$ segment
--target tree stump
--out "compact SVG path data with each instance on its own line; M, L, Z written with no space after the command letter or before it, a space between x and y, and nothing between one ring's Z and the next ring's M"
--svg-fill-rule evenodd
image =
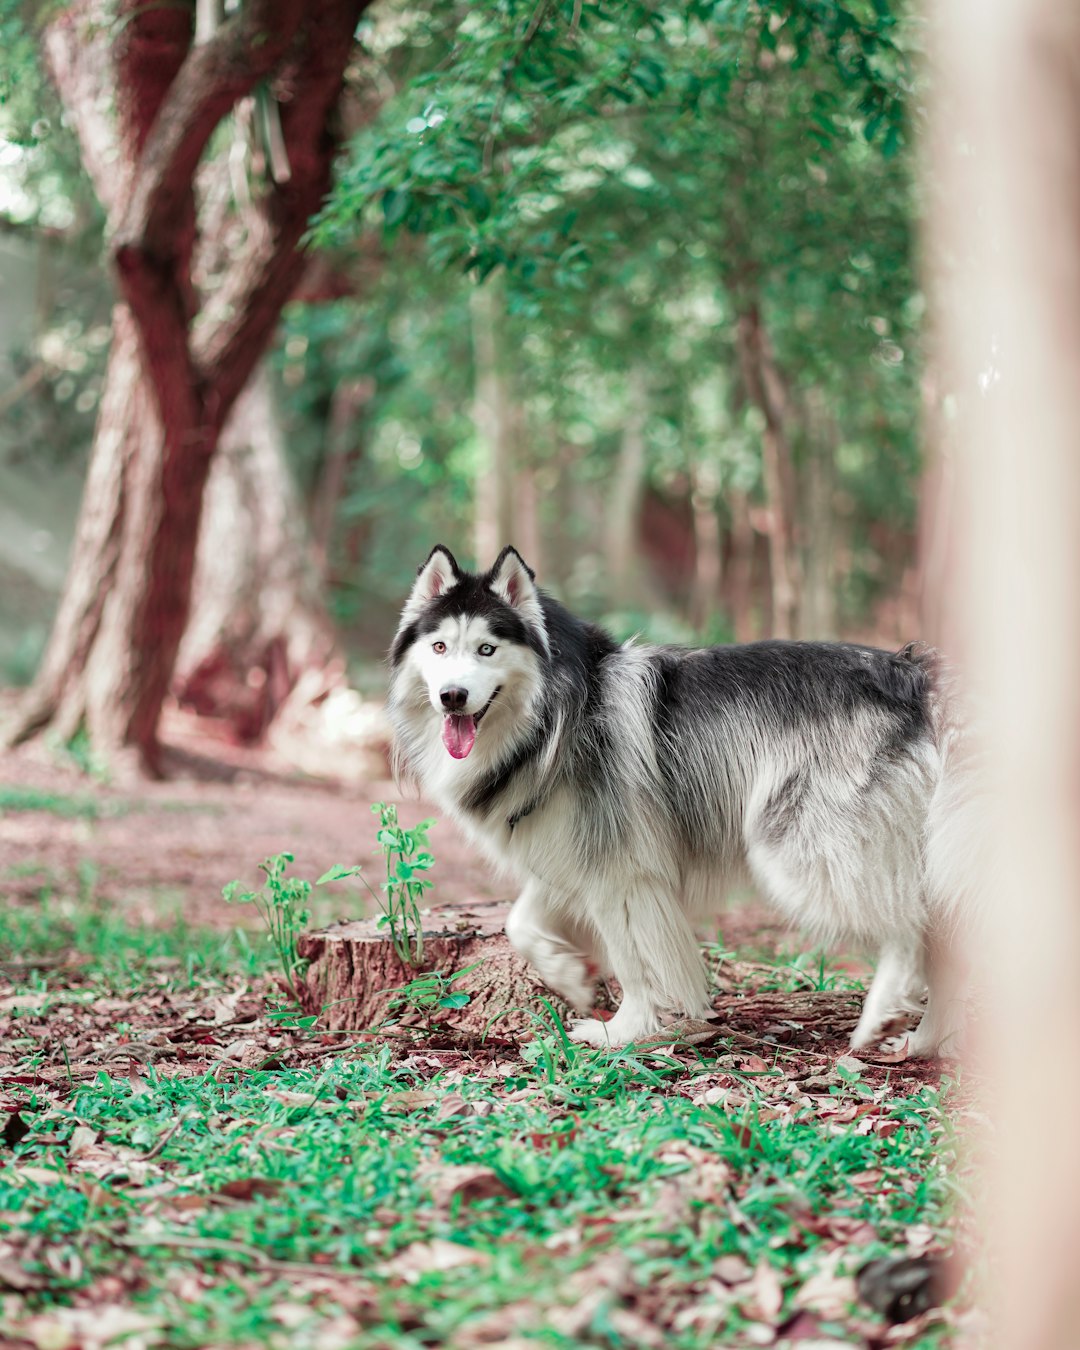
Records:
M320 1014L319 1025L329 1030L374 1030L389 1019L399 1026L432 1028L464 1037L497 1041L535 1035L548 1016L539 999L546 998L565 1022L571 1016L565 1005L540 982L525 961L514 952L504 934L505 906L477 906L468 912L457 910L434 912L427 916L422 967L413 967L400 960L385 932L374 919L345 922L299 937L298 955L309 962L300 991L304 1012ZM402 987L432 971L447 976L476 965L452 984L447 992L469 994L469 1002L461 1008L416 1008L403 1001L391 1008Z

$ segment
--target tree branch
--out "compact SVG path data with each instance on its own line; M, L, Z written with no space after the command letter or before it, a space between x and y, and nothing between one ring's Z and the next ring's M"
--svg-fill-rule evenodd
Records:
M172 81L145 137L130 196L113 231L114 257L132 249L161 263L173 256L177 221L201 157L215 128L239 98L249 94L279 63L293 41L305 8L301 0L249 0L235 17L222 24L212 39L192 48Z
M69 5L44 31L43 44L46 65L72 122L80 147L83 162L101 204L108 212L114 207L119 187L117 172L119 158L115 125L106 106L107 75L111 63L104 7L100 0L84 0Z
M117 203L111 248L120 288L137 321L145 362L168 434L198 438L191 448L210 454L215 436L207 434L202 379L191 354L190 329L196 306L189 273L195 230L193 179L201 156L215 128L230 109L278 64L294 39L303 10L302 0L251 0L209 40L193 48L190 15L162 17L139 0L127 0L118 18L125 24L117 41L117 86L126 93L120 112L123 132L139 153L127 195Z
M371 0L317 0L308 6L307 39L275 85L282 108L282 127L291 174L289 181L272 186L261 203L246 259L230 273L212 306L221 316L217 323L201 325L193 343L193 361L202 385L213 392L215 406L207 411L212 423L219 428L270 339L283 306L299 285L307 260L300 243L308 223L328 190L338 135L328 129L342 89L357 22Z

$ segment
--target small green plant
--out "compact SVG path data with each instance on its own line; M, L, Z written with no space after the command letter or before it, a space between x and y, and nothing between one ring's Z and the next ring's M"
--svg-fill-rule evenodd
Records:
M379 816L380 826L376 839L386 860L386 879L381 888L381 896L367 881L360 866L349 867L335 866L318 879L317 885L357 875L383 910L378 926L388 928L393 948L403 962L418 968L423 962L423 932L420 908L424 893L433 884L424 874L434 865L434 858L429 849L427 835L435 820L427 819L408 830L399 823L396 805L380 802L372 805L371 811Z
M68 818L80 817L95 819L103 814L101 804L90 797L73 796L17 786L0 786L0 813L41 811Z
M452 1010L468 1006L471 995L463 990L453 990L453 984L481 964L477 962L448 975L435 971L425 972L393 992L388 1006L392 1010L407 1008L427 1013L440 1009Z
M280 853L269 858L259 867L267 880L258 891L241 891L241 882L235 880L224 886L222 894L227 903L253 903L264 922L281 966L287 991L298 998L297 980L308 964L298 956L297 937L309 919L307 904L311 893L311 883L301 878L286 876L288 865L295 860L291 853Z

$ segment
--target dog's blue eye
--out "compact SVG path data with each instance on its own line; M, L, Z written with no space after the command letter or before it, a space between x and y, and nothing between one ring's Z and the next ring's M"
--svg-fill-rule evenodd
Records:
M438 654L443 654L446 650L446 645L443 641L438 641L433 644L433 651Z
M478 648L479 655L486 657L493 655L496 649L492 644L483 644Z

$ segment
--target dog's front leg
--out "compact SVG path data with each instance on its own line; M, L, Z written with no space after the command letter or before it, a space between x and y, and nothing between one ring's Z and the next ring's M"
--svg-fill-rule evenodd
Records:
M677 1012L696 1017L711 1016L706 972L696 937L676 898L660 883L641 878L619 878L586 897L591 916L604 941L611 973L617 978L624 994L619 1009L609 1022L591 1018L574 1024L570 1032L571 1039L600 1047L624 1045L654 1036L661 1030L665 1013Z
M850 1042L852 1050L858 1051L879 1038L884 1027L898 1014L921 1010L918 1001L926 987L926 974L923 968L921 935L894 938L883 946L878 959L877 969L865 999L861 1015Z
M583 926L573 924L563 910L552 903L546 888L534 878L528 882L508 914L506 926L507 936L515 950L534 967L544 983L568 1003L575 1011L584 1012L593 1006L596 980L599 974L599 964Z

